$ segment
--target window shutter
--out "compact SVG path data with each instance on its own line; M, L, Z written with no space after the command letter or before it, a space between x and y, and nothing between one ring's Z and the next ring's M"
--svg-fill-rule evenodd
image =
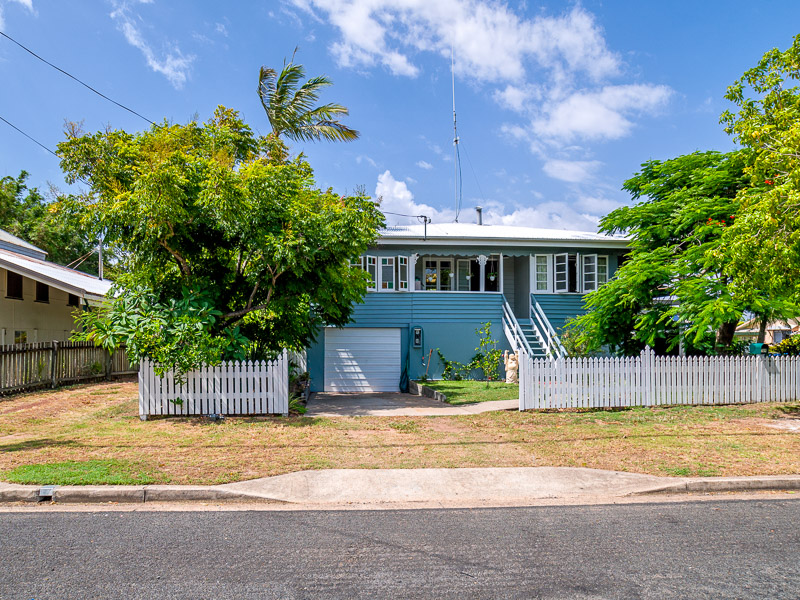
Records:
M397 256L398 272L398 290L403 291L408 291L409 287L409 278L408 274L409 266L409 260L407 256Z
M534 255L534 271L532 288L535 293L548 293L552 291L552 284L551 286L552 274L551 255Z
M608 256L598 256L597 269L597 284L598 288L608 282L609 275L608 262Z
M369 291L376 291L377 289L378 278L377 261L377 257L368 255L365 257L366 267L366 271L369 277L370 281L368 282L367 289Z
M595 291L597 288L597 270L598 258L596 254L592 254L590 255L582 255L582 291L585 293Z
M569 284L568 279L568 253L554 255L554 290L558 293L567 293Z

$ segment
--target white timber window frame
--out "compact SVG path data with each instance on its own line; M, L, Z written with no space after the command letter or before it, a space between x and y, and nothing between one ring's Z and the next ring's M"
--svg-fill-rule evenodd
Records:
M351 268L355 268L363 270L364 268L364 256L360 256L350 261L350 266Z
M609 257L606 255L598 255L597 270L597 288L607 283L609 279Z
M378 281L377 258L376 256L367 255L365 258L365 269L370 279L367 285L367 291L376 291L378 288Z
M533 255L533 265L531 277L533 284L533 293L553 293L553 255L549 254Z
M598 279L597 274L598 258L598 254L586 254L580 256L582 292L586 293L596 291Z
M569 257L568 253L554 254L554 293L568 293L569 287L569 271L568 267Z
M396 290L395 285L395 257L391 256L392 257L380 257L380 265L378 285L379 292L391 292Z
M409 257L401 255L397 257L397 268L398 278L397 291L409 291Z

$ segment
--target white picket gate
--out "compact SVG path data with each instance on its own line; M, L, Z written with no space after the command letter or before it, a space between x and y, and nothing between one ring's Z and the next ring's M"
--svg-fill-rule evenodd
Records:
M170 370L162 377L156 376L153 363L147 359L142 360L139 373L139 417L144 420L151 415L255 415L278 414L288 415L289 390L288 357L285 350L275 361L263 361L223 362L217 366L204 367L186 374L181 382Z
M520 357L520 409L613 408L636 406L721 404L779 401L795 401L800 399L800 356L682 357L656 356L652 350L646 350L638 357L612 358L561 358L557 360L534 359L524 353Z

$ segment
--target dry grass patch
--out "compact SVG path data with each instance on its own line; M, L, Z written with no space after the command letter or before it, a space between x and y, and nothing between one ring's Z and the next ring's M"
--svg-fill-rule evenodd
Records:
M615 411L540 413L498 412L456 417L264 418L229 418L218 424L203 418L138 419L136 383L102 383L0 400L0 480L9 471L31 465L109 460L134 465L155 483L220 483L309 469L519 466L579 466L665 475L742 475L800 473L800 433L770 426L798 416L798 405L778 404L720 407L680 407Z

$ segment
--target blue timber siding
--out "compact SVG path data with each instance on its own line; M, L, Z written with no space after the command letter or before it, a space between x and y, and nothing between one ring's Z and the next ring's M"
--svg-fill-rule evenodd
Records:
M405 365L406 357L410 379L416 379L426 373L430 379L441 378L443 366L436 353L438 348L447 359L467 363L471 360L479 343L479 338L475 331L486 322L491 322L492 338L497 341L497 347L502 350L511 350L502 329L502 307L505 296L495 293L457 293L445 292L381 293L367 293L365 302L354 307L353 322L346 327L381 327L401 329L401 356ZM308 350L309 372L312 380L311 391L322 391L324 383L324 329ZM410 347L413 327L422 328L422 348ZM430 355L430 365L426 364Z
M437 348L449 359L467 364L474 355L480 339L474 331L487 321L492 323L492 336L500 350L511 350L502 329L502 307L504 295L495 293L445 292L418 291L414 292L371 292L366 295L364 303L355 305L352 322L346 327L401 328L401 357L411 380L426 374L432 379L440 378L443 366L438 358ZM504 252L504 292L518 319L528 319L530 256L534 254L550 254L564 252L609 255L609 278L616 271L622 251L614 249L597 249L556 246L535 248L512 252L503 249L477 245L457 247L390 248L380 247L366 253L378 256L406 256L418 251L417 275L421 275L421 266L425 256L464 257ZM583 294L537 294L536 297L554 328L560 332L567 320L585 312ZM324 329L308 350L308 360L312 391L322 391L324 383ZM423 333L422 348L411 348L413 327L421 327ZM426 360L433 349L429 366ZM414 285L411 273L410 285Z
M567 321L572 318L579 315L585 314L584 301L584 296L580 294L535 294L534 296L539 303L548 319L559 334Z

